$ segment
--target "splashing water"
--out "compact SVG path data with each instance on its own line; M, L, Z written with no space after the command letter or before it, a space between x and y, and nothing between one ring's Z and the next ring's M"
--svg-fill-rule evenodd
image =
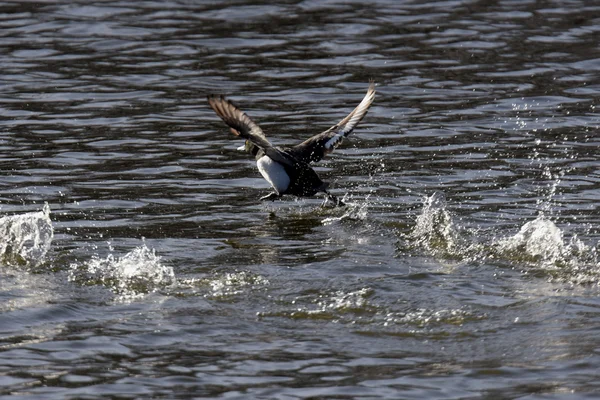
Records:
M447 209L447 205L445 196L442 192L437 192L432 195L424 199L424 205L421 214L417 217L415 226L409 237L415 247L422 248L436 256L451 257L454 255L460 255L462 247L461 246L462 241L456 228L451 214Z
M562 169L553 174L549 166L545 166L542 173L542 177L549 183L539 189L541 197L536 202L536 204L539 208L541 213L548 215L552 215L553 207L557 204L555 199L560 185L564 176L568 171L568 169Z
M42 211L10 216L0 217L0 260L2 264L32 267L36 266L43 262L44 258L50 247L53 237L53 227L50 218L50 209L47 203L45 204Z
M114 257L111 253L106 259L94 258L81 265L71 263L69 276L69 280L85 285L92 285L99 284L107 287L115 293L120 295L119 300L129 300L141 297L148 293L157 291L161 287L168 286L175 283L175 275L173 269L161 264L161 258L152 250L144 245L136 248L122 257Z
M519 258L544 265L552 265L557 263L563 256L566 252L562 231L551 221L542 214L538 218L523 225L518 233L511 237L499 240L496 244L496 249L499 253Z
M368 200L370 196L366 197L364 202L356 203L352 202L348 202L346 195L342 200L346 206L342 210L344 211L342 215L333 217L324 218L321 222L324 225L328 225L345 220L363 220L367 219L369 202Z
M452 216L447 210L443 194L437 193L425 199L423 210L417 218L415 227L409 236L413 246L423 249L435 257L442 259L458 259L462 261L492 260L514 264L542 272L553 281L600 284L600 261L598 260L596 248L586 245L574 235L569 241L565 241L563 231L552 221L542 213L534 220L524 224L516 234L502 238L471 237L456 229Z
M597 257L595 248L589 247L574 235L567 244L563 237L563 232L550 220L541 213L536 219L523 225L518 233L513 236L500 240L495 245L494 251L504 259L524 263L530 266L541 269L550 274L551 280L556 281L578 283L600 283L600 263Z

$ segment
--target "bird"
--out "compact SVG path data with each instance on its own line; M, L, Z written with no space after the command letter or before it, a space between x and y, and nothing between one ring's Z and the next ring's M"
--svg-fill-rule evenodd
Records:
M375 97L375 83L371 81L366 94L357 107L349 114L339 122L328 129L292 147L283 147L273 146L262 130L246 113L242 111L224 96L211 94L207 96L208 104L214 111L229 127L231 132L236 136L245 139L245 143L237 150L243 150L255 157L258 169L262 176L272 187L274 191L259 199L273 201L279 199L284 195L293 195L299 197L309 197L321 192L325 194L325 200L324 204L330 201L337 206L344 206L343 202L328 191L329 183L322 181L311 166L336 149L342 142L355 128L367 113Z

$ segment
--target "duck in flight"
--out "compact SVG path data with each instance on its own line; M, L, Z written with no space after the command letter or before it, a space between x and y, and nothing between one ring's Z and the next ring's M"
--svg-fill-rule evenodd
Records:
M245 145L240 148L255 156L258 168L264 178L272 187L274 191L268 195L261 198L261 200L275 200L286 194L302 197L312 196L320 192L325 193L326 199L331 201L336 205L344 205L341 201L327 191L329 183L321 180L310 164L321 160L325 155L330 153L341 144L342 140L351 133L366 114L374 99L375 93L375 84L371 82L366 94L358 106L347 116L338 123L325 131L310 138L292 147L276 147L267 139L262 130L251 118L222 96L208 95L208 102L211 107L222 120L229 126L232 133L237 136L245 139Z

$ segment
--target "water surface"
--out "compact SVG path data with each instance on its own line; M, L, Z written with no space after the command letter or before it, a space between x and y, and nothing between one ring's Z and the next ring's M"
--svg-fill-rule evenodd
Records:
M0 2L0 155L1 159L0 236L0 398L48 399L249 398L272 399L519 399L596 398L599 392L600 262L600 138L597 105L600 94L600 5L590 2L379 1L375 2L289 1L274 5L258 2L21 2ZM331 126L353 109L365 94L370 78L378 84L374 106L351 138L318 165L317 171L349 205L341 209L322 208L322 198L286 199L266 204L257 200L269 192L253 161L235 149L241 145L206 104L207 93L225 94L254 118L277 145L294 144Z

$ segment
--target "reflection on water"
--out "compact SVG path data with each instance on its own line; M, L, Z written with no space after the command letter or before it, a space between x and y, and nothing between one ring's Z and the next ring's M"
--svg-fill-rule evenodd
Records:
M428 2L396 1L359 2L285 1L274 5L251 2L108 2L0 2L0 111L2 264L0 268L0 400L17 394L29 398L435 398L540 398L568 393L589 398L599 391L597 347L600 217L599 125L600 7L592 2ZM275 145L294 144L333 125L362 94L370 78L378 84L374 105L360 127L316 171L349 206L337 209L322 208L320 198L259 203L268 188L252 160L235 149L243 143L223 130L205 101L207 93L225 94L257 120Z

